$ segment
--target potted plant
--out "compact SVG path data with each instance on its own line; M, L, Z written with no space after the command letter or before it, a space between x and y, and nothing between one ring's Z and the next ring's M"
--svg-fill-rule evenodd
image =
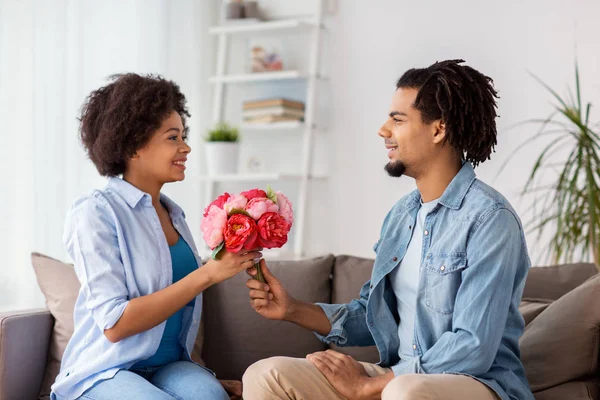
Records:
M209 130L205 140L205 155L207 170L207 175L212 176L226 174L233 174L237 173L238 164L239 142L239 133L238 129L224 122L219 122L213 129Z
M575 92L570 91L567 97L562 97L538 78L534 76L549 92L556 102L553 112L546 119L534 119L524 122L540 124L540 128L536 135L521 144L518 149L522 149L526 145L541 138L553 137L552 141L544 147L535 162L522 194L531 194L534 198L532 217L526 227L538 234L538 240L548 228L552 234L549 255L554 263L592 260L600 271L600 134L589 121L591 103L582 104L578 66L575 62ZM557 173L554 182L548 186L547 179L541 179L543 170L553 170ZM557 152L568 149L566 160L558 158Z

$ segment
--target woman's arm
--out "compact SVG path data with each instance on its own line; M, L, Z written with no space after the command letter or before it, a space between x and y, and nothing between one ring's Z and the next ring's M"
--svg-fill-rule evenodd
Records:
M65 245L74 262L75 271L82 286L81 290L86 295L85 305L99 328L111 342L117 342L126 338L153 328L163 322L211 285L225 280L254 265L254 260L263 257L259 251L233 253L225 252L219 261L212 260L171 286L146 296L130 299L126 283L125 270L121 259L120 248L113 215L105 201L98 195L77 200L67 218L64 236Z
M259 251L241 252L240 254L225 252L220 260L211 260L179 281L157 292L130 300L123 313L117 322L112 328L103 331L108 340L114 343L153 328L167 319L205 290L212 285L228 279L253 265L256 259L260 259L262 255Z

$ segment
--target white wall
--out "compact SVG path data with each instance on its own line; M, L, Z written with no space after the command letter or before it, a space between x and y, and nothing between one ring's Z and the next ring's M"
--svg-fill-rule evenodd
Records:
M520 201L518 194L542 146L541 141L516 157L494 182L500 166L518 143L535 132L536 126L507 130L510 125L529 118L543 118L549 114L551 98L547 92L529 76L527 70L532 72L560 91L574 82L573 61L576 52L579 59L583 96L596 104L595 121L600 121L600 25L597 21L600 11L600 1L561 1L557 0L503 1L459 0L450 1L412 1L380 0L376 1L339 1L338 13L331 18L330 68L332 81L332 188L339 200L330 208L333 228L312 238L311 245L318 246L325 240L331 252L373 257L372 246L378 237L381 223L389 208L401 197L414 188L414 182L407 178L390 179L382 169L387 160L382 141L376 132L385 119L396 80L404 71L412 67L425 67L439 59L462 58L473 67L492 77L499 92L498 147L491 160L477 168L478 177L502 192L523 216L528 210L527 201ZM546 252L528 235L528 242L533 258ZM319 225L320 219L316 216L311 224Z
M90 91L106 84L108 76L121 72L158 73L177 82L188 99L188 106L192 116L190 130L202 131L206 106L202 97L207 91L207 81L212 50L211 44L207 39L207 30L216 18L216 7L211 3L203 4L194 0L173 2L166 0L97 1L91 0L26 0L22 1L0 0L0 163L3 179L0 204L0 310L43 306L44 301L35 280L29 254L36 251L69 261L62 244L63 224L67 211L75 198L95 187L104 186L105 181L86 157L78 139L76 119L83 101ZM192 219L199 219L197 184L186 187L174 185L165 190L178 198ZM191 162L188 169L197 175L200 160ZM195 148L201 139L196 136L190 142Z
M526 73L530 70L558 89L573 83L573 63L576 42L585 97L600 106L599 49L600 26L596 21L600 11L600 2L589 0L573 2L550 0L492 2L476 0L405 2L395 0L363 1L337 0L337 12L329 16L324 53L325 71L330 79L324 82L320 105L329 129L319 146L321 167L329 170L331 177L327 184L316 184L307 228L308 250L312 253L332 252L370 257L385 214L396 201L415 187L409 178L391 179L382 170L387 158L377 131L386 116L396 79L408 68L426 66L439 59L464 58L470 65L493 77L500 94L499 144L494 158L477 169L479 177L504 193L522 215L527 211L526 202L520 202L517 195L543 143L520 155L493 181L501 164L520 140L533 134L535 127L506 130L511 124L529 118L546 116L550 111L550 96ZM200 138L209 123L211 91L205 80L214 68L214 43L205 39L206 30L214 21L216 0L209 2L184 1L175 3L164 0L102 2L67 0L53 2L0 0L0 112L3 125L0 131L0 165L4 178L0 207L2 226L0 233L0 309L35 307L44 305L29 263L29 252L35 250L66 260L61 241L63 216L76 195L102 183L77 142L75 116L87 92L103 83L107 75L127 70L162 73L179 82L190 103L193 151L188 176L198 175L203 167ZM202 205L202 187L190 179L166 189L184 207L197 242ZM290 15L302 14L313 6L314 0L287 8ZM284 0L269 0L264 2L286 10ZM533 255L544 251L529 240ZM239 103L228 105L230 114L239 108Z

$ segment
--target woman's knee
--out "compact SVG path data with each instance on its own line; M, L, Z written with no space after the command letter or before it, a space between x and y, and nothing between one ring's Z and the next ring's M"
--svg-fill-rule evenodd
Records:
M413 375L405 375L399 376L390 381L384 389L382 393L382 400L418 400L428 398L428 388L425 376L415 374Z
M213 377L212 379L208 379L204 381L201 389L198 394L197 400L229 400L229 396L221 384L217 379Z
M229 397L219 381L210 372L199 366L193 363L185 361L173 363L163 368L156 373L151 381L154 385L177 398L186 399L202 400L207 399L224 400L228 400Z

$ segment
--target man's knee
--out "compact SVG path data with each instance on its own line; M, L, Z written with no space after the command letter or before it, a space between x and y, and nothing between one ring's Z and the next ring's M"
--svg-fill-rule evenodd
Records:
M250 366L245 372L242 379L244 388L247 388L259 386L264 387L266 382L268 387L276 381L279 374L285 374L288 366L290 365L290 359L287 357L272 357L258 361Z
M414 374L416 375L405 375L399 376L390 381L383 391L382 394L382 400L413 400L428 399L429 392L427 382L425 376Z

